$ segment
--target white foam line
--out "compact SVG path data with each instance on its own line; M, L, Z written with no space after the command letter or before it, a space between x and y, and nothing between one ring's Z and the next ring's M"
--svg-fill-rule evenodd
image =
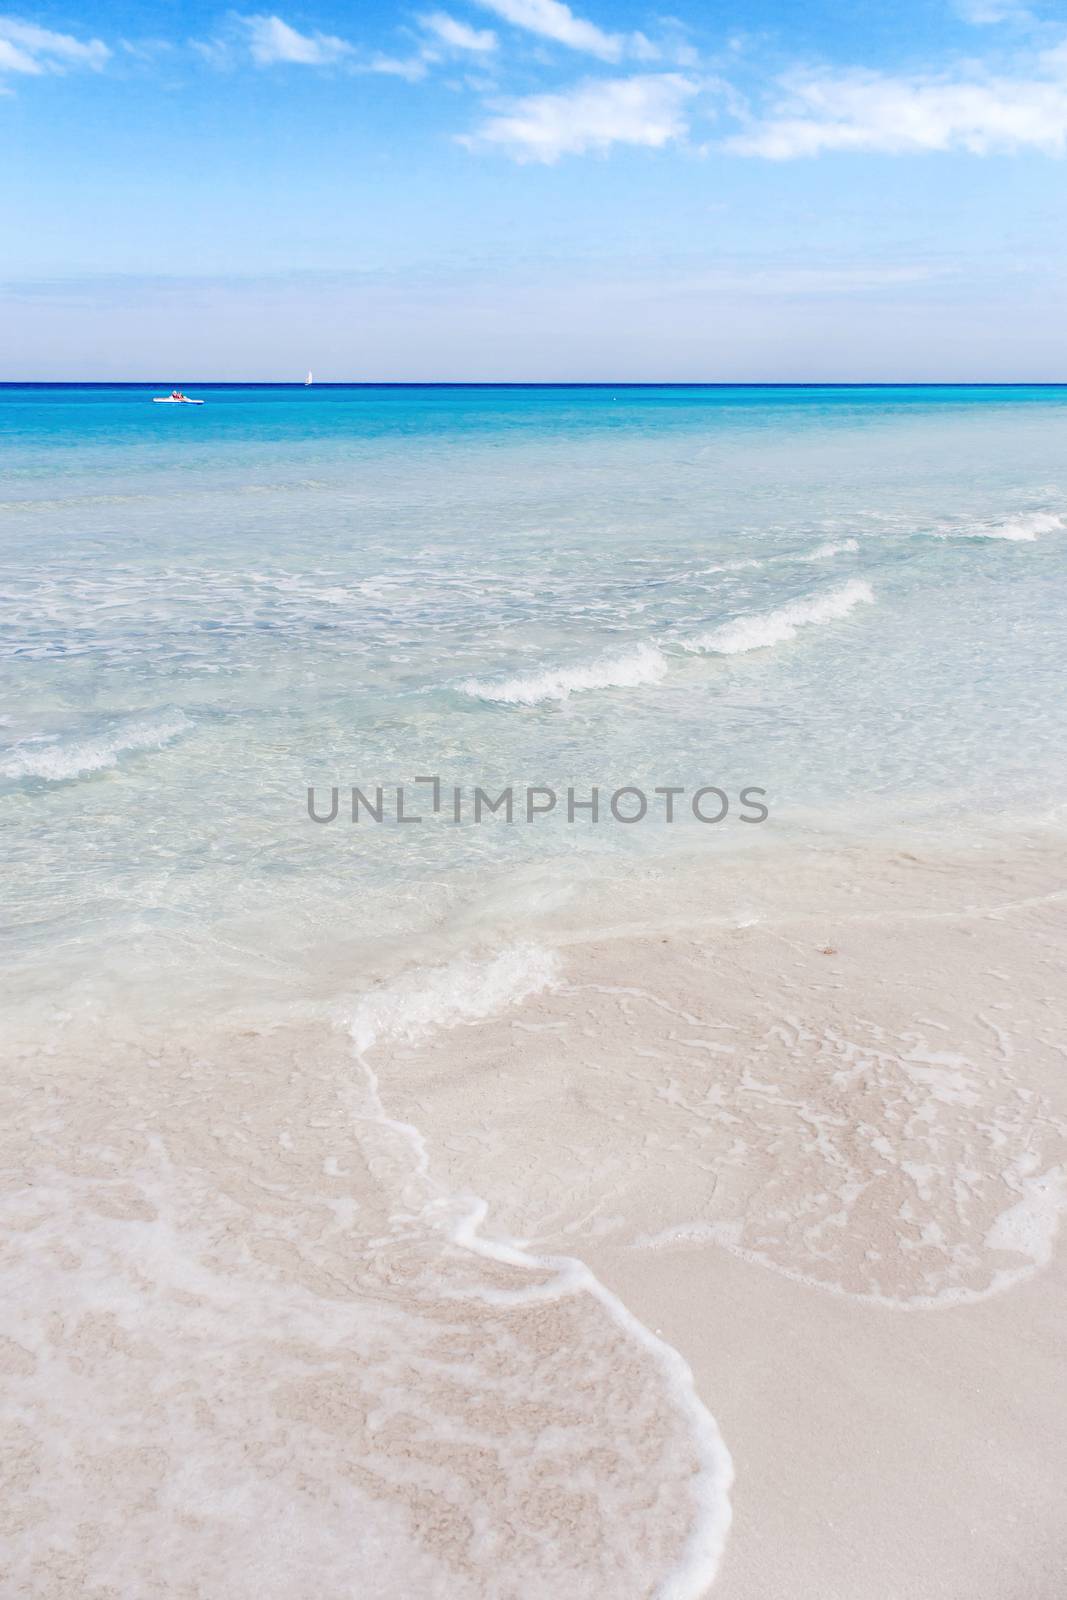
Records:
M394 1037L417 1043L438 1027L452 1027L480 1020L558 984L560 969L556 955L533 945L510 949L483 966L464 960L404 978L360 1002L351 1027L357 1058L366 1076L373 1122L407 1142L416 1173L427 1191L424 1210L438 1213L450 1243L482 1258L551 1274L551 1280L516 1291L482 1289L479 1296L491 1304L524 1304L584 1292L598 1301L623 1332L648 1352L664 1380L667 1392L688 1424L699 1467L692 1489L698 1513L678 1564L656 1587L654 1600L700 1600L715 1577L731 1522L729 1491L733 1481L733 1463L714 1418L698 1394L691 1369L679 1352L648 1328L578 1258L532 1254L513 1241L486 1239L481 1231L490 1207L481 1197L450 1195L436 1189L430 1176L426 1139L414 1125L389 1117L382 1100L379 1079L365 1057L375 1044Z
M677 1567L658 1584L654 1592L656 1600L700 1600L716 1576L732 1518L729 1495L734 1476L732 1460L715 1420L697 1392L692 1370L679 1352L640 1321L617 1295L608 1289L583 1262L575 1258L538 1255L512 1244L484 1239L480 1231L489 1207L480 1198L453 1225L451 1236L455 1244L486 1259L555 1272L552 1299L560 1293L587 1293L600 1303L623 1332L649 1353L664 1379L667 1392L689 1426L699 1465L692 1492L699 1511ZM531 1291L534 1297L545 1294L545 1287Z
M684 648L693 652L706 652L729 655L767 647L794 639L801 628L828 623L846 616L856 605L873 603L874 595L868 583L854 578L838 588L807 596L766 612L741 616L709 632L682 643Z
M192 726L183 713L177 712L154 719L131 720L107 733L83 739L26 742L9 749L0 768L0 774L9 779L38 778L58 782L115 767L123 754L161 748Z
M764 560L753 558L746 558L709 566L700 570L700 575L707 575L761 568L768 563Z
M860 548L856 539L848 539L837 543L826 543L817 547L807 554L799 558L806 562L814 562L830 559L839 554L854 553Z
M532 705L554 700L564 701L573 693L599 689L634 687L659 682L667 673L668 661L656 646L643 644L620 656L603 658L581 666L552 668L527 676L518 676L498 682L471 678L459 684L460 691L473 698L505 704Z
M1024 513L999 523L963 528L949 528L936 530L932 536L943 539L954 539L961 538L985 540L1000 540L1012 542L1032 542L1044 534L1062 530L1065 525L1064 516L1047 512Z

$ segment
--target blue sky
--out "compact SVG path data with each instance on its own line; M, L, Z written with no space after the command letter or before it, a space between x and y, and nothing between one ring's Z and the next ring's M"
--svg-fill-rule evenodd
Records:
M903 0L899 6L770 0L677 7L529 0L231 10L201 3L166 8L128 1L75 8L52 5L0 16L0 378L295 378L311 365L321 379L1066 379L1067 10L996 0Z

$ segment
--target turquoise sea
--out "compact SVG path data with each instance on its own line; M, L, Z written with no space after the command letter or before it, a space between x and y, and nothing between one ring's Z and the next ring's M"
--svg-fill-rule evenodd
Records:
M1067 748L1063 664L1067 639L1067 388L210 387L184 382L202 407L152 405L171 385L0 388L0 684L0 761L10 952L7 978L20 1002L155 1005L166 985L207 1005L311 995L341 949L347 986L358 989L361 950L409 956L427 934L462 929L479 903L513 925L584 873L613 874L670 849L761 849L763 840L916 826L956 836L979 821L1037 823L1055 813ZM517 818L469 816L474 787L515 789ZM718 824L694 822L687 798L702 785L722 788L731 809ZM622 786L639 788L651 801L640 826L614 821L606 802ZM384 790L383 822L349 820L351 786ZM440 778L438 814L426 785L405 791L418 825L398 824L393 785ZM765 790L766 822L745 827L737 796L746 786ZM554 790L556 808L527 824L521 813L528 786ZM585 800L596 785L602 814L566 816L566 789ZM338 786L338 820L321 826L308 819L308 786L323 813ZM683 789L672 825L656 788Z

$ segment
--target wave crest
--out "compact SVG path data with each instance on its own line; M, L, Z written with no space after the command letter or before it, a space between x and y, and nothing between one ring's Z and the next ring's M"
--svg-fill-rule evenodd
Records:
M845 617L857 604L873 603L874 595L870 585L860 579L854 579L835 589L800 599L766 612L739 617L705 634L684 643L686 650L730 655L767 647L792 640L801 628L825 623Z
M633 687L660 682L667 672L669 663L656 646L642 644L632 651L616 657L604 658L584 666L551 669L527 676L518 676L498 682L470 678L459 685L460 691L471 697L503 704L532 705L555 700L566 700L573 693L617 687Z
M160 748L189 729L191 722L182 712L176 712L155 718L132 719L96 736L73 739L43 740L14 746L4 753L0 773L7 779L41 779L51 782L61 782L115 767L124 754Z
M1013 542L1032 542L1045 534L1063 530L1065 523L1063 515L1047 512L1032 512L1018 515L1003 522L972 528L961 528L938 530L933 536L944 539L963 538L985 540L1001 540Z

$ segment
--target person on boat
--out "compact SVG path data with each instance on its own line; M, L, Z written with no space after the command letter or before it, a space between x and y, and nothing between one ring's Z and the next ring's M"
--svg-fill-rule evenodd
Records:
M181 390L177 388L172 390L171 399L176 400L181 400L185 398Z

